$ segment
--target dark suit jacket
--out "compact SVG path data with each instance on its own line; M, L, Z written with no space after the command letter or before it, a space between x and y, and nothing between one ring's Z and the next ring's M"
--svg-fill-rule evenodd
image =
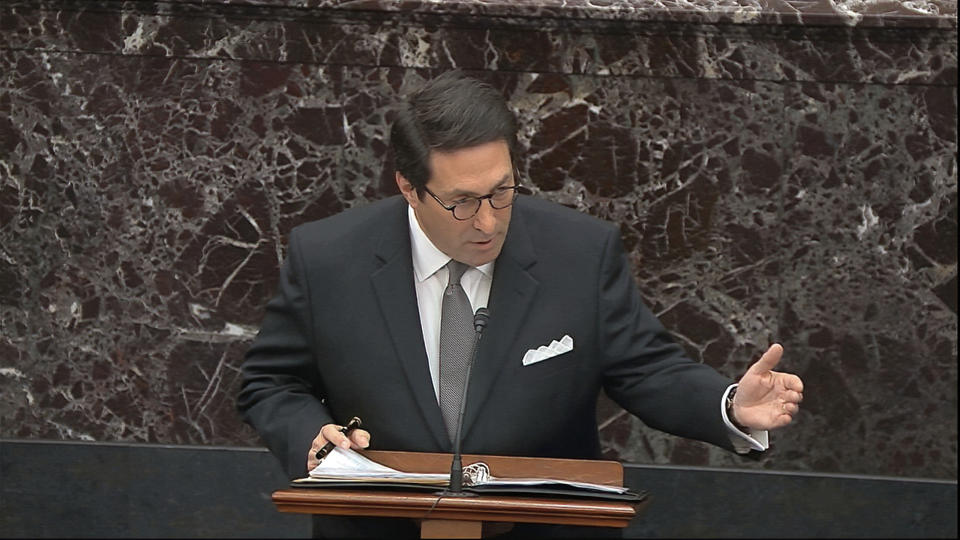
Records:
M463 430L463 451L470 453L579 458L600 458L596 411L599 389L652 428L732 449L719 409L723 390L732 382L707 366L688 359L641 300L616 227L556 204L521 195L515 203L510 228L496 266L488 305L490 317L472 373ZM238 408L293 477L306 476L306 453L322 425L359 416L371 434L371 449L446 452L452 451L428 371L414 284L406 202L397 196L293 229L275 298L268 304L262 327L243 364ZM525 352L567 335L574 339L574 351L528 366L521 364Z

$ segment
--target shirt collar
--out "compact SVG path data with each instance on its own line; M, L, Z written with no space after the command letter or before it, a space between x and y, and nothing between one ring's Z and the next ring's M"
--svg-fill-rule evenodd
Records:
M452 259L436 247L421 228L412 208L408 204L408 217L410 233L414 273L418 283L426 280L447 264ZM492 277L494 261L475 268L488 277Z

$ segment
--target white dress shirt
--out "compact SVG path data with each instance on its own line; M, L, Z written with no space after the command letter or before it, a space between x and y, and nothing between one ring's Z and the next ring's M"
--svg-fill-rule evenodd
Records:
M439 403L439 342L442 296L448 281L448 271L445 265L452 259L434 245L421 228L412 208L408 206L408 216L416 294L424 343L434 390ZM473 311L487 306L494 272L495 261L476 267L468 267L461 279L461 284L469 300ZM726 388L720 403L721 415L730 432L731 441L737 453L746 453L751 449L763 451L768 447L768 432L751 430L749 435L734 427L726 413L726 396L736 385Z

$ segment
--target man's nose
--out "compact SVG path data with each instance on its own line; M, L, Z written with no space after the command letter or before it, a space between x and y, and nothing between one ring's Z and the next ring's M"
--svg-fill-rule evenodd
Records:
M481 205L477 213L474 217L473 224L475 228L488 235L493 234L496 228L497 217L496 214L496 210L490 205L488 200L481 201Z

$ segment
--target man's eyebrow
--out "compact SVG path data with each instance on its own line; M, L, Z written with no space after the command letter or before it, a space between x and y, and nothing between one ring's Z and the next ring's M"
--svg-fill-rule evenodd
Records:
M491 193L502 187L515 178L513 178L514 173L511 171L504 175L500 180L493 188L490 192ZM451 198L455 198L467 196L472 197L481 197L490 193L479 195L473 192L458 190L456 190L448 196Z

